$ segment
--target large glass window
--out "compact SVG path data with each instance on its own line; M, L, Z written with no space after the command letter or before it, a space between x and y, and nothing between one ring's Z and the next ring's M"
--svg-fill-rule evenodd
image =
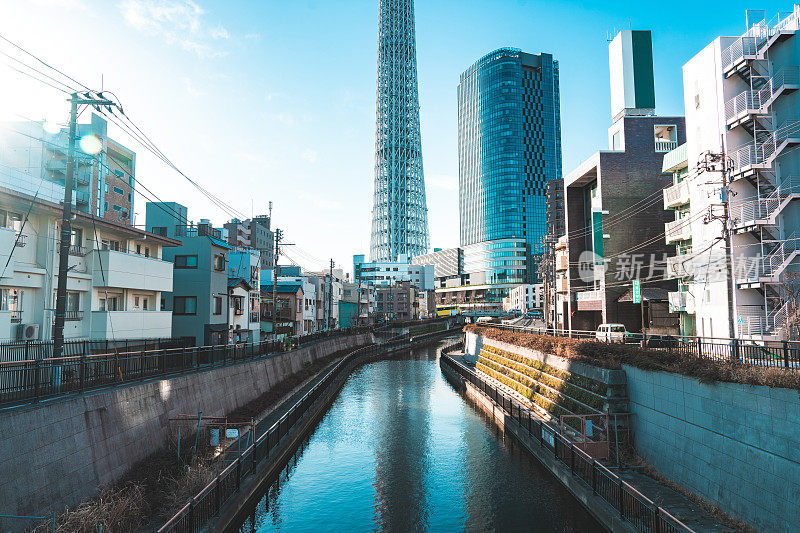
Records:
M193 269L197 268L198 264L198 255L176 255L174 259L174 268L179 269Z

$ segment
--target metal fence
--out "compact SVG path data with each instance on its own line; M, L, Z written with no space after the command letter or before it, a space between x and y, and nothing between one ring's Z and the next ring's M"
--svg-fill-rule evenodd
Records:
M649 533L692 532L692 530L585 452L555 427L543 421L501 390L443 352L440 361L462 376L504 409L534 441L538 441L541 447L551 451L554 458L570 468L571 473L586 483L591 488L594 495L599 495L610 504L620 513L620 517L628 521L638 530Z
M283 342L277 341L194 347L186 339L176 339L173 346L163 347L170 341L158 341L160 348L123 351L129 345L119 343L111 346L112 353L90 354L94 346L103 346L104 341L80 341L88 344L72 343L69 349L80 353L57 358L46 357L0 362L0 405L29 403L61 395L143 380L154 377L193 372L211 367L228 365L282 351L287 347ZM357 327L322 332L293 339L300 346L331 337L370 332L370 327Z
M627 333L623 336L625 344L640 346L646 349L679 356L706 358L722 361L735 361L753 365L782 368L800 371L800 341L768 341L655 334ZM523 333L547 335L558 337L589 340L598 340L598 332L582 330L566 330L520 326L509 324L485 323L479 325Z
M280 418L236 459L221 472L166 523L157 532L162 533L169 532L190 533L201 531L210 520L219 514L224 504L240 490L243 479L254 472L262 461L273 459L278 453L277 449L282 440L315 404L338 378L348 375L350 369L357 359L408 345L410 338L407 334L394 337L387 342L354 350L342 359ZM431 339L443 333L439 332L414 337L414 343Z
M63 356L72 356L108 353L116 351L123 352L130 352L136 350L146 351L164 348L171 348L191 346L194 340L193 338L156 338L154 339L126 339L110 340L106 339L90 340L65 340ZM0 343L0 362L8 362L52 358L53 340L45 341L36 340L34 341L16 341Z

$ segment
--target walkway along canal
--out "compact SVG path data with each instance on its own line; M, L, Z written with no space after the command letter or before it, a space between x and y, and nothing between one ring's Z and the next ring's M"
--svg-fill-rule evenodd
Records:
M324 416L254 507L247 510L238 522L241 532L336 530L419 530L442 531L469 530L603 531L579 502L512 437L506 437L445 380L439 367L436 345L399 352L392 359L369 363L354 371Z

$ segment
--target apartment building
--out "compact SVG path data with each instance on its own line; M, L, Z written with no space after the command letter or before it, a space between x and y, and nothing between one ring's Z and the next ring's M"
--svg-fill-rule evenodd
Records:
M345 281L343 285L343 289L342 298L339 303L339 307L340 327L348 327L369 324L376 311L375 307L376 301L376 287L372 285Z
M67 307L64 335L66 339L139 339L168 338L173 336L171 311L159 308L162 295L173 290L173 265L164 259L164 254L179 245L179 241L137 229L126 223L113 222L78 210L72 223L72 241L69 251ZM55 297L58 275L61 205L16 191L2 188L0 192L0 261L5 267L0 275L0 340L51 340L54 319Z
M665 257L674 253L662 238L663 225L670 221L661 204L662 190L671 184L671 178L663 172L663 155L685 142L684 117L656 116L650 32L625 30L619 33L609 45L609 56L613 122L608 131L609 150L598 151L564 178L565 231L567 236L568 263L567 280L569 295L566 317L568 329L593 330L601 323L623 323L629 331L653 330L653 317L659 317L658 331L677 331L677 316L672 325L667 318L667 290L674 290L674 281L664 279ZM634 282L641 283L643 302L631 297Z
M304 307L303 281L289 280L279 280L275 291L275 299L273 304L273 281L265 279L264 283L261 287L261 329L265 334L272 335L279 340L302 334Z
M250 248L233 248L228 253L228 284L229 342L258 342L260 338L260 313L261 255L260 251Z
M544 284L524 284L510 290L509 295L503 302L503 309L506 311L518 311L525 313L534 310L542 310L544 306L545 292Z
M693 295L695 314L695 329L698 335L721 337L735 336L757 339L784 339L797 337L793 292L796 278L800 220L800 153L795 149L800 143L800 119L797 114L800 103L800 56L798 36L800 25L800 6L795 5L791 11L767 20L763 12L748 11L746 32L739 36L717 38L683 66L687 132L688 181L691 247L694 282L689 293ZM727 252L722 237L724 229L723 202L728 204L731 247ZM730 275L725 267L725 259L729 255L731 264ZM710 210L712 216L702 216Z
M148 231L178 240L181 244L165 252L164 259L174 264L174 276L173 291L162 296L161 308L172 312L173 332L176 336L193 337L198 345L212 345L225 344L231 341L229 332L231 327L229 312L228 257L231 247L221 239L221 231L213 227L207 219L194 224L187 219L188 211L186 207L174 202L148 202L146 206L146 224Z
M392 284L404 281L409 281L421 290L433 289L434 266L429 264L423 264L413 261L405 254L399 254L397 261L374 261L366 262L364 255L353 255L354 280L377 286Z
M382 317L387 321L400 321L411 320L419 318L419 289L408 281L404 281L394 284L375 287L376 313L378 317Z
M234 219L223 225L226 235L226 240L229 245L235 247L252 248L260 251L261 257L261 270L271 270L274 266L274 256L275 234L270 228L271 217L267 215L261 215L243 221L238 219Z
M107 136L107 122L97 114L92 114L90 123L78 124L77 130L73 201L74 209L106 220L131 225L134 209L135 164L136 153ZM0 186L55 203L63 202L66 173L68 130L41 122L26 121L5 123L0 126Z

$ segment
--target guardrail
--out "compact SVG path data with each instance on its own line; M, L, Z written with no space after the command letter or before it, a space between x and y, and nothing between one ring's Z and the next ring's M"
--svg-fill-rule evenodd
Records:
M440 361L462 376L502 408L542 447L551 451L554 458L570 468L571 474L578 477L590 487L594 495L598 495L620 512L620 517L629 522L638 530L648 533L689 532L694 531L663 508L656 504L599 462L579 448L557 428L540 419L505 393L466 367L460 364L443 352Z
M73 355L57 358L26 359L20 361L0 362L0 405L32 403L47 398L104 387L113 386L160 376L190 373L216 366L225 366L283 351L285 345L280 341L263 341L256 343L246 343L193 347L187 345L158 349L108 353L93 355ZM295 339L299 346L330 337L370 332L371 327L347 328L300 337ZM72 345L80 346L81 342Z
M732 360L753 365L782 368L800 372L800 341L770 341L657 334L625 333L625 344L644 346L648 350L663 352L673 355L728 361ZM528 327L494 323L479 324L483 326L524 333L597 341L596 331Z
M201 530L209 520L218 515L224 504L240 490L243 479L256 471L258 464L277 454L276 450L281 441L315 404L339 377L347 374L357 358L365 357L389 350L401 347L409 343L410 338L407 334L394 337L385 343L369 346L352 351L334 365L332 369L300 399L277 421L240 455L159 529L157 533L176 532L195 532ZM416 342L441 335L443 330L432 333L417 336L412 339Z

